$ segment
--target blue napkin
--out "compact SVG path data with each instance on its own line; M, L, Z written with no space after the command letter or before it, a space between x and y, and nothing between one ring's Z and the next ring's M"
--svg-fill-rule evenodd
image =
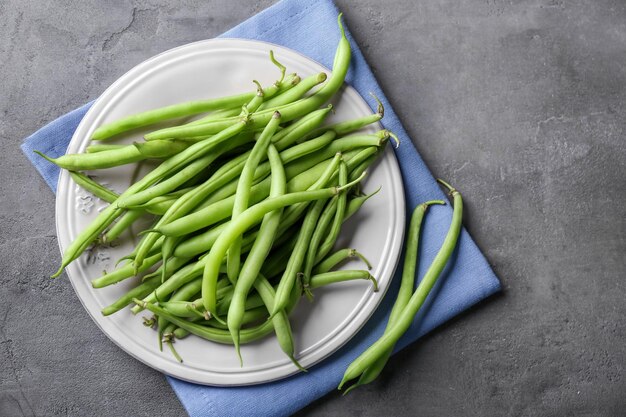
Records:
M293 413L336 388L350 362L376 340L382 333L400 281L399 270L389 292L367 325L345 346L329 358L304 373L279 381L256 386L229 388L200 386L168 377L170 383L191 417L218 416L285 416ZM222 35L222 37L256 39L279 44L296 50L331 68L339 35L336 22L338 11L331 0L283 0ZM468 233L464 229L455 253L442 278L412 326L397 346L398 351L439 325L500 289L500 283ZM353 50L353 59L347 80L365 98L372 91L381 99L385 106L384 126L400 136L401 145L396 151L404 181L408 216L417 204L432 199L443 199L444 195L414 147L389 103L380 88L353 38L348 34ZM56 191L59 169L31 152L36 149L54 157L63 155L74 131L92 103L88 103L52 122L26 139L21 148L52 189ZM422 276L442 243L451 219L451 206L434 206L426 217L422 232L418 277Z

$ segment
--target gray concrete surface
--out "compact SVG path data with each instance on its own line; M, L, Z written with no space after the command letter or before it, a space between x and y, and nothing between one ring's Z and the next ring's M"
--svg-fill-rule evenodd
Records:
M453 182L463 191L467 202L466 224L502 280L504 292L473 309L395 357L380 380L344 398L334 392L300 412L299 416L613 416L626 415L626 329L623 323L626 311L626 185L626 3L621 0L528 0L338 1L348 24L431 171ZM192 41L213 37L269 5L271 1L252 2L208 1L44 1L0 0L0 197L0 416L173 416L185 413L161 375L132 359L103 336L83 310L66 279L49 280L59 261L54 222L54 196L18 150L22 139L48 121L93 98L130 67L159 52Z

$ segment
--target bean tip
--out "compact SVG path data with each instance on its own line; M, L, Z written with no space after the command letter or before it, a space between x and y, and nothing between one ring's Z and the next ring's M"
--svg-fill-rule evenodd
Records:
M377 114L379 114L381 118L384 117L384 106L382 102L376 95L374 92L370 92L369 94L374 98L377 103Z
M341 11L338 15L338 24L341 34L342 38L346 38L345 30L342 21L343 14Z
M457 192L457 190L447 182L442 179L438 178L437 177L436 181L443 186L448 189L449 194L452 195L456 192Z

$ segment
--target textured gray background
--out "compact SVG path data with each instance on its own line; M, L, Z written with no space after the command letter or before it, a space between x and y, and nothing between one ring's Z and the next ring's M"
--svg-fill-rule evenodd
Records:
M501 278L505 290L396 356L379 381L344 398L333 392L298 415L558 416L626 416L626 343L625 316L626 190L626 3L622 0L460 0L368 2L338 1L349 26L426 162L435 174L448 179L463 191L467 204L467 226ZM77 300L67 279L49 280L59 261L54 222L54 196L18 150L23 138L47 122L93 98L132 66L159 52L189 42L212 37L268 6L272 1L251 2L209 1L114 1L42 1L0 0L0 197L0 416L184 416L183 410L162 376L117 349L94 325Z

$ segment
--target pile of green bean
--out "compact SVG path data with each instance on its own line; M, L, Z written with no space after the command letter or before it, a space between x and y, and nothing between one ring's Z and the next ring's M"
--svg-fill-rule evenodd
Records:
M155 217L152 226L143 232L132 252L120 260L116 268L91 282L96 289L137 277L137 285L101 312L108 316L130 305L134 314L146 309L155 315L144 322L158 330L159 344L166 343L179 358L171 343L191 333L216 343L233 344L241 361L240 345L252 342L274 332L281 349L302 370L296 359L289 315L303 295L311 299L314 289L341 281L364 279L378 285L369 271L371 264L353 248L333 250L343 224L374 194L362 195L359 185L368 169L393 135L384 129L374 134L358 133L360 129L383 118L382 104L376 114L330 125L323 125L333 106L325 106L343 84L350 63L351 49L339 17L341 35L330 78L322 73L301 79L297 74L289 74L270 52L270 59L280 68L280 79L267 87L256 83L256 91L221 98L182 103L130 116L97 128L85 153L46 159L67 170L75 182L109 204L66 249L57 276L89 247L125 237L130 227L145 214ZM109 168L150 159L161 162L145 176L134 182L119 195L94 181L85 171ZM129 145L102 142L165 121L171 125L145 134L142 141ZM352 257L360 258L367 267L362 270L333 270L337 265ZM200 116L197 120L189 121L189 116Z

